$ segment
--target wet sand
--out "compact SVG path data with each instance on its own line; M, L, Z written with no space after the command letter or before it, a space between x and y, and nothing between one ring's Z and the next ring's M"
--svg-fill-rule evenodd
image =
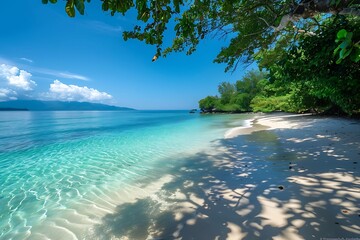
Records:
M360 122L356 120L305 115L273 114L254 117L251 127L233 129L227 132L225 138L215 141L211 150L188 156L180 165L166 173L172 176L160 186L157 192L117 206L114 212L106 215L101 222L93 227L87 238L100 239L277 239L357 238L360 234L360 177L359 173L360 155ZM139 184L145 188L149 183Z

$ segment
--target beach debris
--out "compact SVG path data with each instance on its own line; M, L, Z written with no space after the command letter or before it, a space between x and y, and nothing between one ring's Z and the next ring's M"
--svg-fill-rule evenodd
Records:
M277 187L281 190L284 190L284 187L281 185L280 185Z
M342 213L347 214L349 213L349 211L344 209L343 208Z

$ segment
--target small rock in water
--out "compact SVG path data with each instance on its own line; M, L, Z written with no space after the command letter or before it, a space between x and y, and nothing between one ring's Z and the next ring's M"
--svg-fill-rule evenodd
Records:
M292 166L289 166L289 169L292 169Z
M284 187L280 185L280 186L277 187L281 190L284 190Z

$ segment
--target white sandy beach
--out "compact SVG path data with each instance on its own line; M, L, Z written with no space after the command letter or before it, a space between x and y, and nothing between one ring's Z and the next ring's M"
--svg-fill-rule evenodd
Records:
M360 122L355 120L348 120L340 118L318 117L307 115L277 115L268 117L255 119L253 127L249 129L239 130L229 137L233 137L234 147L241 152L246 152L240 145L242 139L247 138L252 142L259 144L258 149L259 154L253 153L255 160L267 159L272 161L272 167L268 163L260 170L259 168L249 169L254 186L248 189L249 205L262 210L257 214L237 225L238 236L233 235L235 239L251 238L272 239L309 239L332 238L354 238L360 236L360 177L357 163L360 157ZM277 174L268 175L267 172L275 172L270 169L277 169ZM268 139L259 133L267 131ZM257 164L250 160L249 168ZM268 156L263 156L262 152L267 152ZM280 185L285 189L279 190Z
M227 132L226 138L213 143L214 147L211 152L199 153L185 161L182 167L173 171L172 175L156 194L118 206L114 213L106 215L101 223L93 229L99 239L275 239L300 239L353 238L360 236L360 178L359 174L360 142L360 122L356 120L306 115L271 114L258 116L252 121L253 127L237 128Z

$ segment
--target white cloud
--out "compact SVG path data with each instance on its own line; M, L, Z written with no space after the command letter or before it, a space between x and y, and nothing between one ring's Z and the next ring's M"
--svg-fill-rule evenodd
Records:
M32 63L33 63L33 60L23 57L19 59L25 61L27 62Z
M8 85L24 90L28 91L33 89L33 87L37 85L36 84L35 82L31 80L32 75L28 72L24 70L21 70L15 66L11 66L6 64L1 64L0 67L0 78L6 79L8 84Z
M0 101L15 100L18 98L16 96L17 94L14 90L2 88L0 88Z
M84 102L82 101L97 102L102 102L105 100L113 99L111 95L105 92L101 92L95 89L86 87L86 86L82 87L75 85L68 85L63 83L58 80L55 80L50 86L49 92L44 95L48 98L56 100L71 101L77 101Z
M59 72L58 75L60 77L71 79L76 79L80 80L87 81L90 79L86 77L81 75L65 72Z
M31 67L32 72L53 76L57 78L78 79L77 80L87 81L90 80L88 77L78 74L65 71L61 71L50 69L43 68Z
M99 30L103 31L119 33L122 32L122 27L118 26L113 26L103 22L97 21L89 21L91 26L96 29Z
M78 23L84 26L95 30L100 32L113 34L118 34L122 32L123 30L121 26L117 26L111 25L107 23L95 20L87 20L85 21L79 21Z

